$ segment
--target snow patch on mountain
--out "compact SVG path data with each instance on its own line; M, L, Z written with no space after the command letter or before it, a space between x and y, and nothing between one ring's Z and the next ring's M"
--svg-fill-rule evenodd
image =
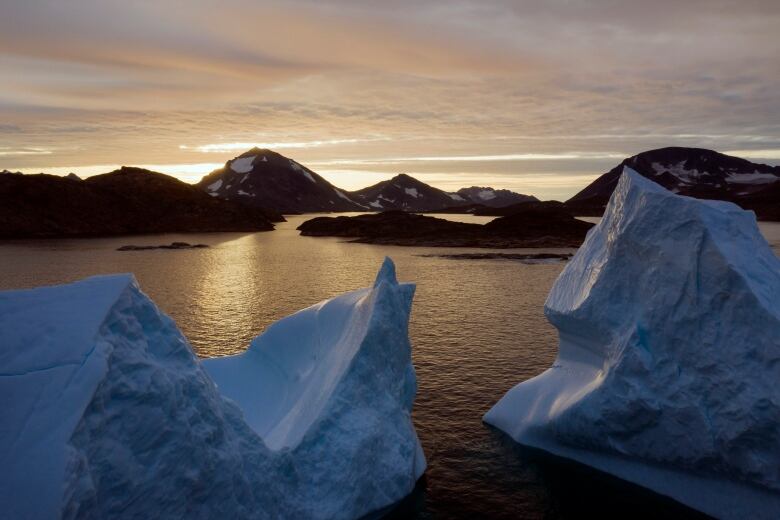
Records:
M685 166L686 160L682 160L677 163L669 165L664 165L655 161L651 165L657 175L667 172L676 177L681 181L689 184L697 182L700 177L707 172L700 172L696 169L686 169Z
M292 168L296 171L303 174L306 177L313 183L316 183L316 181L310 174L307 170L294 160L290 159L289 161Z
M415 198L422 197L422 193L421 195L416 188L404 188L405 193Z
M762 173L755 171L752 173L731 173L726 177L725 181L729 183L748 184L766 184L776 182L780 179L780 177L770 173Z
M491 200L495 198L496 198L496 193L492 190L482 190L477 194L480 199L485 200Z
M334 189L335 192L339 197L343 199L351 202L351 199L340 190L338 189Z
M208 184L207 190L211 192L215 192L219 190L223 183L223 179L219 179L213 183L209 185Z
M256 156L252 155L254 156L241 157L233 160L230 164L231 170L237 173L247 173L251 171L253 167L253 162Z

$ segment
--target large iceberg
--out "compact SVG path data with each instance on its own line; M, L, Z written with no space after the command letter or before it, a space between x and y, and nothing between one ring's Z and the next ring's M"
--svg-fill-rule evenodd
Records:
M602 219L556 281L545 303L545 315L559 331L559 354L551 369L512 388L483 418L518 442L585 463L673 498L693 508L720 518L780 518L780 262L758 230L754 214L727 202L699 200L675 195L626 167Z
M386 259L373 287L348 293L304 310L273 325L243 355L199 362L183 335L140 289L131 275L100 276L67 285L0 293L0 509L6 518L354 518L384 510L409 493L425 469L425 460L410 417L416 387L407 330L414 285L397 283L392 262Z

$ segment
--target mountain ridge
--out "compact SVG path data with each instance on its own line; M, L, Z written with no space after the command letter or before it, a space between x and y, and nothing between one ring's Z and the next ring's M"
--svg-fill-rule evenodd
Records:
M751 162L745 159L702 148L666 147L646 151L624 159L620 164L603 174L567 201L566 205L580 215L600 215L616 186L624 166L629 166L643 176L678 194L701 199L728 200L755 212L759 218L769 220L780 220L780 167Z
M269 231L275 228L268 217L276 218L264 210L250 208L210 197L196 187L164 174L139 168L123 167L112 172L78 180L66 177L43 174L25 175L0 175L0 237L9 238L98 236L144 233L239 231Z

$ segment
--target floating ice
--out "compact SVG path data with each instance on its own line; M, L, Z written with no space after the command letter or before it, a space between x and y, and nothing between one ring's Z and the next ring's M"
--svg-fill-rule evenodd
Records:
M544 313L560 333L559 357L548 371L511 389L483 418L504 431L516 441L585 463L659 492L706 513L721 518L780 518L780 262L759 232L754 214L727 202L700 200L677 196L626 167L602 219L560 275L548 297Z
M387 259L373 287L333 298L281 320L256 339L244 355L199 362L175 325L140 290L131 275L100 276L67 285L0 293L0 509L6 518L160 518L356 518L392 505L411 491L426 464L409 415L416 390L407 331L414 285L396 283L392 262Z

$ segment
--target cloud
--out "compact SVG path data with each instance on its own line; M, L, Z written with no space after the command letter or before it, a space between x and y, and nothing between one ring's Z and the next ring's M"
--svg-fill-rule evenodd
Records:
M17 156L42 155L50 155L53 151L39 148L12 148L8 147L0 146L0 157Z
M506 188L528 173L554 184L554 174L572 184L602 171L620 158L651 148L678 144L728 150L774 150L780 147L780 81L778 74L780 3L773 0L623 2L615 0L450 0L375 2L340 0L294 1L201 0L183 5L172 0L132 2L96 0L5 2L0 21L0 134L6 151L47 150L51 153L0 153L0 169L127 164L190 164L194 151L208 153L209 160L224 161L255 145L293 151L296 159L369 181L402 168L423 175L445 174Z
M339 145L369 142L386 141L386 138L374 138L368 139L354 138L352 139L341 139L321 140L301 142L239 142L217 143L207 144L194 146L180 145L179 148L183 150L194 151L204 153L242 153L250 149L254 148L278 150L297 149L315 148Z

